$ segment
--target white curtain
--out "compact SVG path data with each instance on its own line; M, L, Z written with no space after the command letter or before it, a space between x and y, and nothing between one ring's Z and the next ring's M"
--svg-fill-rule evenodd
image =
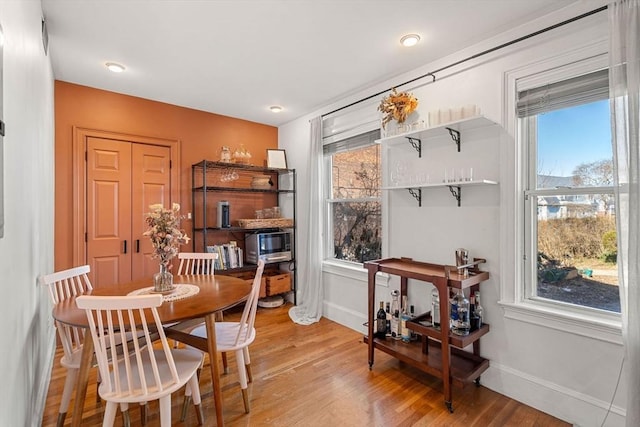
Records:
M310 141L311 146L306 173L309 178L309 184L307 189L308 199L308 219L306 252L298 249L298 253L303 255L305 259L301 266L301 270L298 279L298 305L291 308L288 314L295 323L306 325L319 321L322 316L323 296L322 269L322 194L322 167L323 157L322 134L322 118L318 117L311 120L310 125L311 132Z
M618 239L619 247L618 258L622 324L622 331L625 353L626 378L628 382L628 392L626 406L626 427L640 427L640 287L639 280L640 258L639 244L640 230L640 141L639 132L640 112L639 108L640 90L640 0L618 0L608 5L609 13L610 43L610 92L612 119L612 132L616 185L616 218L619 232Z

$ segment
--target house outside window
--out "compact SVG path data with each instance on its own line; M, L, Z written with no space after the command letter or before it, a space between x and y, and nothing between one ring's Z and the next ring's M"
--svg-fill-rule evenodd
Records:
M327 238L325 258L348 262L359 263L369 260L382 258L382 221L380 188L381 184L381 148L374 141L379 138L379 129L336 142L324 145L325 175L329 181L326 187L326 234Z
M561 72L550 73L556 79L543 83L541 76L529 77L517 81L518 142L523 152L521 168L523 199L522 237L524 261L523 296L528 301L593 312L620 312L616 258L617 250L613 179L613 170L608 93L608 70L602 69L558 78Z

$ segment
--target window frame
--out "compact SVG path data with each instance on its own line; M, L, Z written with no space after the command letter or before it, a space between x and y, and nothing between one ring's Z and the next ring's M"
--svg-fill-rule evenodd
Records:
M377 202L380 204L381 220L381 248L384 253L385 234L384 221L384 210L382 190L380 190L380 195L376 197L342 198L333 198L333 155L342 152L350 151L348 147L347 149L323 155L324 185L323 184L324 192L323 196L324 206L324 233L325 237L324 244L323 263L335 266L340 266L350 269L355 269L365 271L363 265L359 262L339 259L335 258L334 241L333 204L337 203L354 202ZM381 178L383 169L382 148L380 147L378 160ZM377 143L373 141L369 144L362 145L352 148L359 149L375 146ZM370 132L362 132L361 134L353 135L346 139L362 136Z
M505 72L503 78L503 122L508 133L514 139L512 143L503 145L501 155L503 161L501 169L501 197L504 202L501 207L501 238L500 297L499 304L503 307L506 318L531 323L535 325L622 345L620 314L601 310L584 308L544 299L533 299L528 297L524 278L526 273L525 245L530 244L532 235L526 237L530 240L525 240L525 216L527 212L525 193L528 169L527 161L532 154L528 148L518 144L520 131L516 105L518 91L540 86L553 81L559 81L607 67L608 63L606 39L589 45ZM522 86L524 80L528 86Z

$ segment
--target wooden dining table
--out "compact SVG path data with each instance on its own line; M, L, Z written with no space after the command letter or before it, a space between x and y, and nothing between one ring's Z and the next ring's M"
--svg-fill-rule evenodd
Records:
M196 295L173 301L164 301L158 310L161 321L169 327L165 327L165 334L169 337L201 350L209 354L216 416L218 426L224 426L219 365L215 329L215 321L216 313L234 306L246 300L251 290L251 284L239 278L220 275L174 275L174 284L189 284L197 286L199 290ZM71 426L80 426L88 382L89 372L93 362L94 349L92 339L85 339L81 357L81 363L77 378L75 398ZM88 321L85 311L78 308L73 297L56 305L53 310L53 317L59 322L78 327L89 328ZM122 296L152 286L151 279L147 279L128 283L97 287L86 294L106 296ZM205 321L207 338L197 337L184 332L185 325L197 323L199 319Z

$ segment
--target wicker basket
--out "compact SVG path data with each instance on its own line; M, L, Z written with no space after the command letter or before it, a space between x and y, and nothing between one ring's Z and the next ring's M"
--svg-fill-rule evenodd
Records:
M293 226L293 219L289 218L267 218L263 219L238 219L238 226L243 228L250 229L273 228L284 228Z

